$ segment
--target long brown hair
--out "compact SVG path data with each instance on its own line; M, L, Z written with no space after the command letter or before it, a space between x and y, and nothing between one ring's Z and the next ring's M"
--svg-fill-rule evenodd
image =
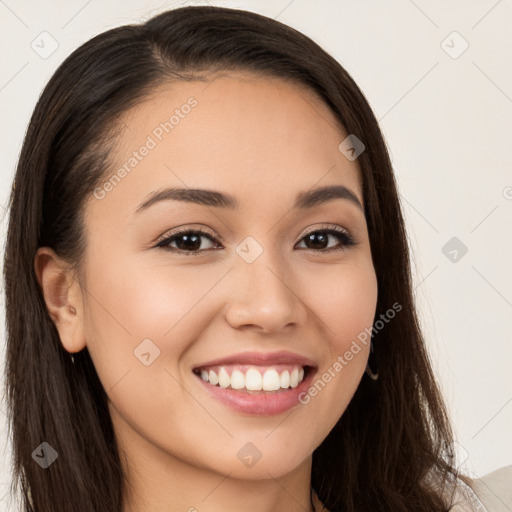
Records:
M46 86L34 110L22 148L12 189L4 268L7 323L6 382L9 427L12 431L14 480L10 491L21 489L25 512L121 512L126 484L107 404L107 398L86 348L74 356L74 364L60 342L58 332L49 315L33 267L37 247L51 246L58 255L78 267L84 246L83 211L85 201L109 170L109 151L115 143L119 116L147 96L155 87L166 81L192 79L214 70L245 70L288 80L315 92L330 108L347 133L356 135L367 147L357 160L362 173L366 220L378 285L377 320L396 302L403 307L396 317L373 336L372 366L378 364L379 378L376 382L364 376L346 411L313 455L312 486L330 511L448 511L437 491L426 483L427 475L434 475L439 483L458 473L448 450L452 443L452 431L422 338L413 301L407 239L393 171L382 133L362 92L342 66L308 37L277 21L247 11L204 6L174 9L161 14L143 24L122 26L100 34L76 49L60 66ZM58 461L43 471L33 458L33 452L44 441L58 451Z

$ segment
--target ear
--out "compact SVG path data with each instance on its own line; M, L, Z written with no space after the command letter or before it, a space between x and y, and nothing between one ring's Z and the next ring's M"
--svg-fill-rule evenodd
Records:
M37 252L34 261L34 267L38 282L41 288L49 314L57 329L64 348L71 353L79 352L87 345L83 332L83 306L80 286L73 272L69 269L69 265L65 262L50 247L40 247Z

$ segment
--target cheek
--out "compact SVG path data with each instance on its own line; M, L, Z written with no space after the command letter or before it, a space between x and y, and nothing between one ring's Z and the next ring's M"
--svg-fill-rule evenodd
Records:
M338 265L316 274L314 279L315 285L308 293L310 304L322 321L321 326L332 350L338 354L345 351L347 346L367 327L371 327L375 315L377 300L377 282L373 266L370 262L363 261L361 262L349 262Z
M372 264L347 264L337 269L329 268L329 278L317 276L316 283L324 283L323 289L318 286L310 297L310 301L321 320L320 324L328 348L326 355L306 394L301 397L301 402L310 408L310 414L325 419L312 435L320 442L334 426L346 409L356 390L363 375L367 362L370 346L370 335L376 310L377 296L377 282Z
M87 300L85 331L89 351L106 390L130 369L137 369L144 365L142 354L150 353L151 367L162 366L176 367L191 341L205 329L207 322L201 319L211 314L212 307L208 296L227 270L225 265L212 264L201 266L192 266L161 263L149 266L138 257L123 258L113 256L107 261L103 258L95 265L91 257L90 266L99 270L91 274L87 286Z

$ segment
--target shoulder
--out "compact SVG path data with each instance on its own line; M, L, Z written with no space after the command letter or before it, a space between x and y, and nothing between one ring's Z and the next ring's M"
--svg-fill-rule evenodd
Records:
M469 479L468 486L485 508L486 512L510 512L512 509L512 465L509 465L496 470L480 478L473 479Z
M429 473L426 483L438 493L449 507L450 512L512 512L512 465L499 469L480 478L474 478L460 473L456 478L454 474L449 473L442 479L437 471Z
M448 485L438 489L450 505L450 512L508 512L512 511L512 464L492 472L480 478L475 479L468 477L454 479L447 482ZM324 506L316 494L313 490L313 497L315 506Z

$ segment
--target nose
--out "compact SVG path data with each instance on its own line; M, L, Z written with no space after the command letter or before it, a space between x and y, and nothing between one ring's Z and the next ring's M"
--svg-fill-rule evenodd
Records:
M264 251L258 258L250 264L240 258L235 263L235 268L230 272L231 276L230 301L225 315L226 321L235 329L249 329L266 333L270 333L278 331L292 325L296 327L304 325L307 315L307 309L304 303L305 297L301 296L302 292L291 272L284 270L284 264L271 256L271 251Z

